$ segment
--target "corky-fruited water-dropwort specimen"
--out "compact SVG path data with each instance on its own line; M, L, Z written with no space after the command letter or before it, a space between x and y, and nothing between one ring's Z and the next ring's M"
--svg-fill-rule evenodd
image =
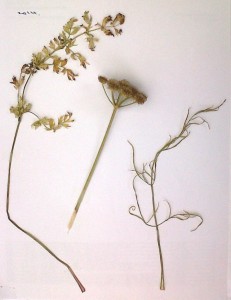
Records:
M175 148L182 142L190 136L190 130L193 125L198 125L207 124L209 128L209 123L204 119L203 114L211 112L218 111L220 107L224 104L225 101L220 104L220 105L200 110L193 114L190 114L190 109L189 109L182 127L179 133L174 136L170 136L168 141L158 150L154 156L153 160L148 163L143 164L140 170L137 166L135 159L135 150L134 146L130 143L132 148L133 158L133 171L135 175L133 179L133 188L135 195L136 202L136 206L130 206L129 213L134 216L141 220L147 226L155 228L157 240L159 254L161 274L160 279L160 289L165 291L164 261L161 247L160 232L159 227L168 221L173 219L177 219L182 221L187 220L191 218L199 218L199 224L191 231L195 231L203 222L203 219L201 215L196 213L185 210L181 212L175 213L172 212L172 208L169 202L166 201L168 209L168 214L166 218L161 220L160 221L158 217L159 203L157 203L155 193L155 185L157 174L157 164L159 160L161 154L167 151ZM150 192L150 199L152 208L152 212L149 218L145 218L142 209L142 204L138 196L136 184L137 179L143 183L149 186Z
M57 74L62 73L71 81L75 80L77 75L73 70L68 67L68 61L73 60L78 61L81 66L85 68L88 63L84 55L74 49L77 47L76 40L82 36L84 36L90 50L94 51L96 42L99 40L94 34L95 31L102 31L105 35L112 36L121 34L123 30L119 27L125 22L125 17L120 12L113 18L110 16L106 16L101 23L94 23L91 15L86 11L82 17L82 22L79 22L76 18L72 18L64 25L61 33L51 41L48 46L44 46L42 51L33 54L30 62L22 66L19 77L13 76L11 83L12 83L17 91L17 104L10 107L10 112L14 114L17 119L17 124L10 153L8 172L6 211L9 221L16 227L36 242L59 262L67 268L79 286L82 292L86 290L70 266L66 262L61 259L52 251L39 239L34 235L17 224L10 215L10 197L11 181L12 165L15 146L21 124L25 114L29 113L38 119L32 125L35 129L42 126L48 131L56 131L61 128L69 128L73 120L71 111L59 117L57 122L52 118L45 116L40 118L32 109L32 104L26 100L26 91L29 83L38 71L52 69Z
M111 104L113 108L112 114L102 141L97 153L94 161L84 185L82 190L80 194L68 225L68 229L70 230L75 220L78 211L93 175L103 149L113 122L118 109L126 107L132 105L136 103L138 104L142 104L148 99L143 93L139 91L126 80L106 79L108 78L99 75L98 79L102 86L106 96L108 100ZM106 91L109 90L109 93Z

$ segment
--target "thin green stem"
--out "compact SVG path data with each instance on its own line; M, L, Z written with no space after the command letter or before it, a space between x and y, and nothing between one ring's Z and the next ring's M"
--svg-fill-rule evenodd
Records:
M17 100L19 104L20 91L20 88L18 88L17 95ZM19 82L21 80L22 76L22 69L19 76Z
M77 201L77 203L75 207L69 222L68 225L68 226L69 231L72 227L79 209L81 204L83 200L88 187L93 175L95 170L101 154L103 150L105 144L112 125L114 119L117 111L119 107L118 106L114 106L114 108L108 125L104 136L98 151L92 166L88 176L83 187L83 188Z
M113 103L109 97L103 84L102 85L103 89L106 96L109 102L113 105L116 103Z
M119 97L118 99L120 108L121 107L123 107L123 103L127 101L127 100L131 98L129 97L127 97L119 101ZM132 102L132 104L135 103L135 102L136 101ZM125 106L126 106L126 105L125 104Z
M24 98L25 91L29 81L30 81L32 74L30 74L27 79L24 85L22 94L22 98Z
M124 105L120 105L120 107L124 107L132 105L136 103L135 101L132 102Z
M154 190L154 182L151 186L152 201L153 209L153 213L155 224L156 233L157 237L157 241L159 253L160 262L161 272L160 286L160 290L165 290L165 285L164 268L164 264L162 252L161 246L160 235L158 222L157 217L155 201Z
M40 120L40 117L35 113L31 111L29 111L25 113L29 113L33 115L39 120Z
M90 33L95 31L100 30L100 27L98 27L93 29L92 29L88 31L86 30L83 32L74 37L73 36L73 40L75 40L79 37L85 34Z
M87 31L86 29L84 32L83 32L79 34L74 37L73 36L73 40L75 40L79 37L85 34L88 34L92 32L97 31L101 29L100 27L96 27L98 28L94 28ZM115 26L108 26L108 28L113 28L119 26L119 24Z
M41 119L37 114L31 111L26 112L24 113L29 113L33 115L39 120ZM42 125L48 130L50 130L50 128L45 124Z
M10 215L10 196L11 178L11 174L12 166L14 151L15 146L18 135L19 129L22 121L22 117L18 118L18 122L14 136L10 154L8 169L7 193L6 204L6 211L8 219L14 226L31 238L35 241L42 247L58 261L66 267L69 271L77 283L82 292L86 291L84 287L74 272L70 265L65 262L59 258L56 254L49 249L44 243L31 233L24 229L15 222Z

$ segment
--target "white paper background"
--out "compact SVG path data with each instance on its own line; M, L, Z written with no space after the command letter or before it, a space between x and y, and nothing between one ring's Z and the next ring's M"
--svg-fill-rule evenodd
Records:
M1 64L1 123L0 127L1 153L1 171L0 254L1 275L0 299L67 299L108 300L152 299L165 300L229 300L227 290L228 254L229 168L229 131L230 105L228 101L219 112L208 114L206 118L212 126L210 131L204 126L193 128L191 136L178 147L160 158L156 195L160 202L165 199L170 201L175 212L184 209L200 212L204 219L204 225L191 234L190 229L197 224L196 220L168 222L160 228L165 265L166 291L159 291L160 270L155 231L128 214L128 208L135 203L132 187L132 172L131 149L126 140L135 143L139 165L152 159L155 153L171 134L177 134L189 106L195 111L230 98L230 2L226 0L181 0L77 1L1 1ZM82 294L66 269L46 253L41 247L24 235L8 222L5 211L5 201L8 157L17 120L9 112L9 106L16 104L16 93L10 82L12 75L18 75L22 64L29 62L32 53L38 51L61 31L63 25L72 16L80 18L85 10L90 10L95 21L100 21L105 15L121 12L127 15L122 36L113 38L96 33L100 40L94 53L87 50L87 46L80 42L79 48L90 63L87 70L79 69L79 78L74 82L69 82L65 77L49 72L39 72L28 87L27 99L33 103L33 110L41 115L57 116L71 110L77 120L71 129L59 131L55 134L39 129L35 132L30 126L35 119L31 116L25 116L16 146L12 177L11 216L22 226L35 234L72 266L88 291ZM127 79L148 95L148 101L142 106L132 106L119 111L94 177L90 185L73 229L68 235L66 226L105 130L112 111L97 80L98 74L119 79ZM30 16L18 15L18 11L34 10L40 15ZM149 197L142 188L138 190L143 197L144 207L149 205Z

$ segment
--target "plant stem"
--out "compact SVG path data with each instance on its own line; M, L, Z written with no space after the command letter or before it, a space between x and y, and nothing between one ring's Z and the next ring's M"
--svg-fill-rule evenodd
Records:
M24 97L25 91L28 84L32 76L32 74L30 74L27 79L23 88L22 97L23 99ZM19 97L18 98L19 100Z
M160 262L161 270L160 288L160 290L165 290L165 286L164 269L164 265L162 252L161 248L160 235L158 223L156 211L156 208L154 194L154 184L155 183L151 184L152 201L153 207L153 212L155 224L156 231L157 237L157 241L159 253Z
M7 192L6 207L6 211L8 219L14 226L31 238L35 241L41 246L57 260L67 268L77 283L82 292L86 291L84 287L72 269L67 263L62 260L53 252L40 240L35 236L20 226L11 218L9 209L10 205L10 194L11 176L11 172L13 159L14 151L15 146L19 130L22 121L22 117L18 117L18 122L14 136L10 154L8 170Z
M117 111L119 107L116 105L115 104L113 111L108 125L102 141L96 156L90 171L79 197L77 201L77 203L75 207L69 222L68 225L68 226L69 231L72 227L79 209L84 197L90 182L95 170L101 154L105 144L112 125L114 119Z

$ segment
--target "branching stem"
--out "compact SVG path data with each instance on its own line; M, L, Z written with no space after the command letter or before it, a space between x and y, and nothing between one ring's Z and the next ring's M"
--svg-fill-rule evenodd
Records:
M36 242L42 247L58 261L66 267L69 271L75 280L79 287L82 292L86 292L84 287L69 264L68 264L57 256L54 252L49 249L45 244L34 235L17 224L12 218L10 214L10 196L11 178L11 174L13 158L15 146L18 135L19 129L22 121L22 117L19 117L16 129L14 136L10 154L8 169L7 191L6 206L6 211L8 219L13 225L17 228Z
M22 95L22 99L24 97L25 91L28 84L32 76L32 74L30 74L27 79L24 85Z
M173 149L190 136L190 127L196 125L201 125L206 124L210 128L208 123L201 114L205 113L218 111L220 107L224 104L226 100L224 100L220 105L216 106L212 106L205 109L200 110L195 113L190 115L190 110L189 108L185 119L181 129L179 133L173 137L170 135L167 141L156 153L153 160L148 164L148 169L146 168L147 164L143 164L142 168L138 170L135 159L135 149L133 145L129 142L132 148L133 172L134 170L135 174L133 181L133 188L135 195L138 211L136 214L136 206L130 206L129 213L134 216L141 220L144 224L151 227L155 227L156 231L157 241L159 253L160 265L161 269L160 288L161 290L165 290L164 262L163 257L161 246L160 235L159 227L171 219L177 219L183 221L196 217L200 219L199 224L193 229L190 231L195 231L203 222L203 218L198 213L190 212L183 210L184 211L172 215L172 211L170 203L166 201L168 205L169 210L168 217L162 221L158 222L157 213L159 205L156 205L154 191L154 185L156 180L157 170L157 163L160 156L163 152ZM136 190L135 183L136 178L140 179L140 180L149 185L151 190L152 210L153 210L151 218L146 221L142 212L140 202L139 204L138 194Z

